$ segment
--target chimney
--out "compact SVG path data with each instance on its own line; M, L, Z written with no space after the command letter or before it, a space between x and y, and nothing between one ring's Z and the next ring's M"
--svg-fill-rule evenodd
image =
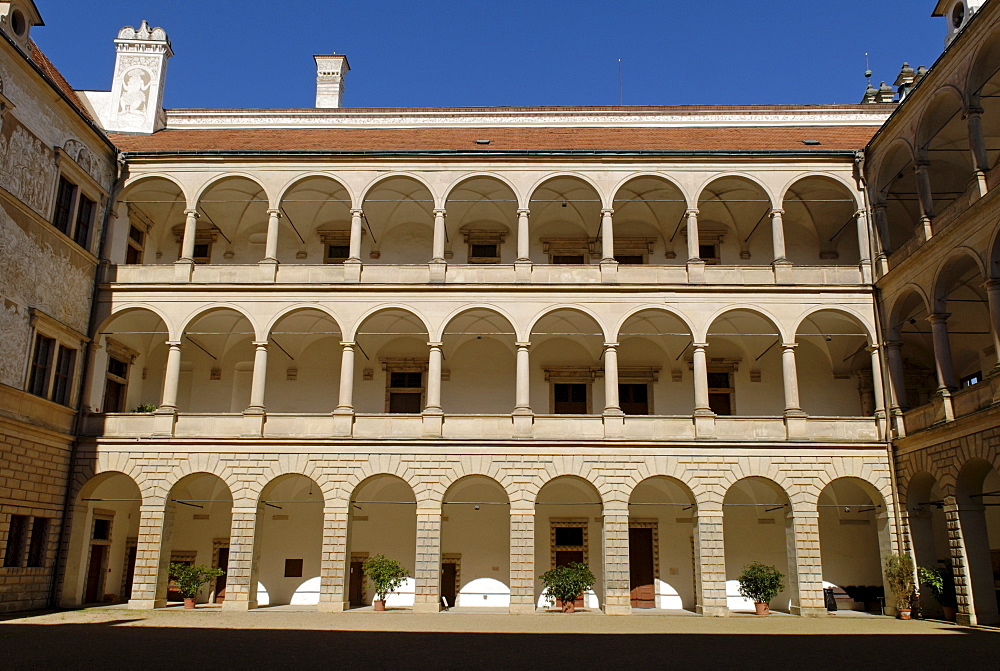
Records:
M164 30L158 27L153 28L144 20L138 28L127 26L122 28L114 41L116 49L116 61L110 96L99 115L103 126L107 130L117 132L152 133L164 126L164 115L162 107L167 61L173 54L169 40Z
M883 81L880 85L875 102L881 104L894 103L894 92L892 87L888 85Z
M316 98L315 107L321 109L340 108L344 85L344 77L350 68L346 56L333 54L331 55L314 55L317 69L316 90Z

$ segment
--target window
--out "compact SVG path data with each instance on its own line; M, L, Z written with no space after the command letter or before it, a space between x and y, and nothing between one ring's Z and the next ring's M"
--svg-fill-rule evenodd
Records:
M507 235L507 231L473 230L463 231L464 240L468 245L468 264L495 264L501 261L501 249Z
M82 194L78 186L64 176L60 176L56 196L52 222L57 229L71 238L82 247L87 248L90 240L90 232L93 226L97 204L94 199Z
M77 209L76 226L74 233L74 241L78 244L85 248L88 246L89 240L90 230L92 226L96 203L82 194L79 198L79 204Z
M645 261L643 255L626 255L616 254L613 259L620 264L625 265L643 265Z
M966 388L978 384L982 381L982 374L980 370L972 374L961 378L959 382L959 388Z
M343 264L350 256L350 230L320 230L318 232L324 246L324 263L329 264Z
M144 250L145 234L142 230L134 225L130 225L125 262L128 265L142 264Z
M285 559L284 577L302 577L303 573L303 559Z
M699 244L699 258L708 264L719 264L719 244Z
M111 540L111 528L112 520L106 516L95 517L93 524L93 528L92 539L95 540L107 541Z
M28 516L20 515L11 515L8 529L7 540L4 557L4 567L20 567L23 556L25 539L29 518Z
M197 264L211 264L212 248L217 236L216 232L212 230L196 230L192 256L192 260ZM183 258L183 241L184 225L179 225L172 228L178 247L178 258Z
M627 383L623 384L619 384L619 404L625 415L646 415L650 414L649 407L649 385L646 383Z
M32 359L28 387L29 393L51 400L62 405L70 405L75 372L76 350L62 345L57 345L57 340L37 333Z
M28 567L43 567L45 564L48 541L50 520L48 518L36 517L33 520L28 550Z
M553 567L566 565L573 562L587 563L588 532L586 519L576 518L550 519L550 528L551 562Z
M73 203L76 197L77 189L76 185L69 181L64 177L60 176L59 181L55 206L55 211L53 217L53 225L62 232L69 235L72 221Z
M198 264L209 264L211 260L211 252L212 240L200 240L196 238L192 256L194 262Z
M69 405L71 400L72 385L73 381L75 359L76 351L70 348L59 346L53 380L53 387L52 400L62 405Z
M408 358L382 359L383 367L386 373L386 412L394 414L417 414L422 412L424 401L424 374L427 369L427 362Z
M588 414L588 384L582 383L554 383L553 388L553 414Z
M583 237L575 238L542 239L543 251L549 255L549 263L554 264L588 264L591 257L598 256L596 249L596 242Z
M583 527L558 527L554 529L555 537L555 544L558 546L582 546L584 543L584 531Z
M614 258L619 264L626 265L641 265L646 264L656 239L652 238L626 237L616 237L614 241Z
M105 394L103 408L105 413L112 413L123 412L125 408L128 375L130 364L122 355L111 353L108 359Z
M35 341L35 346L32 358L28 389L29 393L47 398L48 394L55 348L55 339L38 334Z
M718 415L733 415L733 407L732 398L734 390L732 386L731 379L732 373L728 371L712 371L710 370L707 375L708 379L709 395L709 405L711 410Z
M551 264L569 265L574 264L585 264L585 257L582 255L562 255L553 255L551 258Z

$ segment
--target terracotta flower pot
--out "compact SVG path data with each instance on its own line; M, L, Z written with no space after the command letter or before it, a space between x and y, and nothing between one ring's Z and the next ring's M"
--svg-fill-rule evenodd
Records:
M957 618L957 608L953 606L942 606L944 620L951 622L955 622Z
M184 609L192 609L196 608L196 598L188 598L184 597Z
M770 614L770 609L768 603L764 603L756 602L755 605L755 610L757 615L761 615L765 616Z
M570 599L568 600L561 600L561 608L562 612L567 613L575 613L575 599Z
M374 611L386 611L386 600L374 600Z
M903 620L911 620L911 609L907 608L897 608L897 615L898 619Z

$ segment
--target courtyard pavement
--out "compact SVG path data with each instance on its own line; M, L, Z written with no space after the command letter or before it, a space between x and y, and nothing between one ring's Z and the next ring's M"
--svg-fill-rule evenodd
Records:
M790 616L706 618L688 615L605 616L598 613L513 615L452 612L419 615L408 611L325 613L277 608L238 613L214 608L139 611L108 607L0 617L0 669L173 669L180 665L229 669L283 668L302 669L369 667L379 669L571 669L633 666L709 668L907 669L1000 669L1000 629L963 627L939 621L901 621L881 616L804 618Z

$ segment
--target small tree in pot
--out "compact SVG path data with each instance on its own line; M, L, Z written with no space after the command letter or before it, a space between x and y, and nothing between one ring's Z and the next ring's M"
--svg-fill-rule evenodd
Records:
M739 591L740 595L753 601L757 615L770 615L769 603L784 587L782 580L784 576L773 566L766 565L756 561L745 566L739 578Z
M178 590L184 599L184 608L189 609L195 608L197 595L205 584L214 578L222 576L225 572L219 568L213 568L203 565L195 565L175 562L169 565L169 578L178 584Z
M899 619L907 620L911 619L911 609L915 594L914 565L911 556L904 554L888 554L884 560L884 574L891 590L896 598L896 607Z
M540 578L545 586L549 603L558 602L563 612L572 613L575 609L575 600L588 590L592 589L596 579L587 565L579 562L572 562L563 566L558 566L541 575Z
M937 567L918 567L918 575L920 583L926 587L933 598L941 605L945 621L955 621L957 612L957 598L954 580L954 573L950 562L943 562Z
M364 562L362 568L365 578L372 583L375 593L374 610L379 611L384 611L386 597L402 584L410 573L396 560L390 559L380 554L367 558Z

